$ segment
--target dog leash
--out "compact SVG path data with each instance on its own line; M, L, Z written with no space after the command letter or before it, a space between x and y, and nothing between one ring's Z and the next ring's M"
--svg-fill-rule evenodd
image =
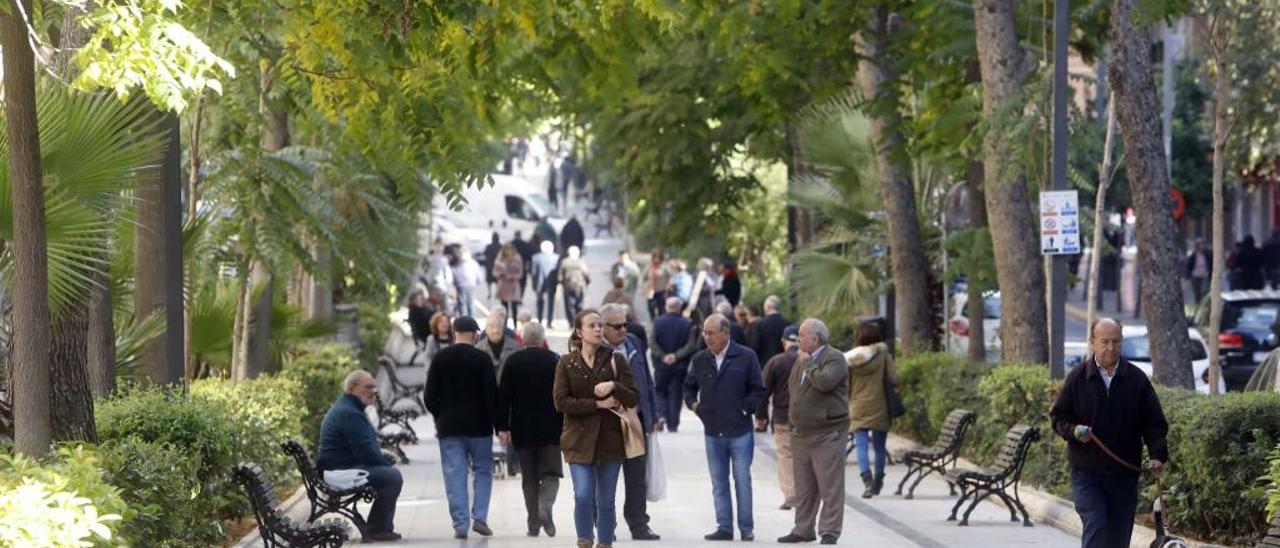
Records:
M1096 444L1100 449L1112 459L1124 467L1130 470L1141 474L1145 472L1149 473L1155 477L1156 492L1154 502L1155 505L1153 509L1156 514L1163 514L1164 508L1162 482L1162 474L1157 474L1153 470L1140 468L1120 457L1115 453L1104 443L1097 436L1091 435L1092 442ZM1163 520L1157 518L1157 542L1168 534L1163 524Z

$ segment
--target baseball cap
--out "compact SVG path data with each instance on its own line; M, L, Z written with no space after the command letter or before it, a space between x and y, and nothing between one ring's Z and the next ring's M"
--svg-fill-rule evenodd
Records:
M480 330L478 323L471 316L461 316L454 319L452 325L454 331L461 333L469 333L479 332Z
M793 342L798 340L798 327L794 325L789 325L784 329L783 336L784 340Z

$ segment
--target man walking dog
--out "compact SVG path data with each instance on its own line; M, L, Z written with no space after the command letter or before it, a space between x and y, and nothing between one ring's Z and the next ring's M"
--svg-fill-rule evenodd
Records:
M1122 339L1122 326L1112 318L1100 318L1090 328L1089 341L1093 356L1070 372L1050 413L1054 430L1068 441L1073 495L1076 510L1083 523L1082 546L1086 548L1112 548L1129 546L1137 503L1139 472L1137 465L1140 461L1144 443L1148 451L1151 472L1158 477L1168 457L1166 438L1168 427L1158 398L1147 376L1133 364L1119 359Z

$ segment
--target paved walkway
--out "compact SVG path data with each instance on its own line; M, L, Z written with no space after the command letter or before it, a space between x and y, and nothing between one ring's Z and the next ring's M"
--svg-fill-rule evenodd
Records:
M966 529L945 520L955 499L947 495L946 485L938 479L925 479L912 501L888 494L867 501L858 497L862 490L853 458L846 470L847 494L842 545L879 546L965 546L980 547L1022 545L1076 547L1080 541L1043 523L1029 529L1008 520L1008 512L994 504L979 505ZM397 530L406 537L396 546L480 546L488 548L536 546L571 546L574 541L572 514L572 482L564 478L554 511L559 537L525 537L525 515L519 477L495 480L489 522L496 535L487 539L474 534L466 541L454 540L445 501L438 451L430 420L424 417L414 424L424 438L419 445L405 447L412 463L400 467L406 481L396 515ZM659 443L668 467L668 499L649 505L652 527L664 538L653 546L706 546L702 536L716 528L699 420L687 411L682 432L659 434ZM789 533L794 513L777 509L783 497L776 481L776 463L769 435L757 435L757 449L752 470L757 541L773 544L776 537ZM889 467L885 490L890 493L904 470L900 465ZM645 545L630 540L624 524L620 529L618 544ZM618 510L621 514L622 488L619 484Z

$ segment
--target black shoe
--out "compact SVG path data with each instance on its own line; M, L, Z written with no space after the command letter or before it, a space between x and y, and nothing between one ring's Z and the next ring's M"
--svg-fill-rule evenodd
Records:
M705 535L704 539L708 541L732 541L734 537L732 532L718 529L715 532Z
M865 499L871 498L876 494L875 489L874 481L871 473L867 472L861 473L861 478L864 484L865 489L861 496Z
M780 510L792 510L793 506L789 503L783 502L779 507Z
M543 522L543 528L546 533L548 537L556 537L556 528L553 522L549 518Z
M463 530L454 530L454 539L467 539L468 535L467 531Z
M812 542L817 539L814 537L808 537L797 535L793 533L790 533L777 539L777 542L789 544L794 543Z
M529 529L527 532L527 536L532 537L538 537L540 533L540 529L539 528L535 528L533 529Z
M820 544L825 545L833 545L837 544L838 536L834 534L830 533L821 533L821 539Z
M656 541L661 539L660 535L656 534L650 527L646 526L632 531L631 536L634 541Z
M884 479L885 475L882 473L874 475L874 495L880 495L883 487Z
M755 537L753 532L740 532L740 540L747 542L754 541Z
M493 536L493 531L489 528L485 522L477 520L473 522L472 530L477 533L483 536Z

